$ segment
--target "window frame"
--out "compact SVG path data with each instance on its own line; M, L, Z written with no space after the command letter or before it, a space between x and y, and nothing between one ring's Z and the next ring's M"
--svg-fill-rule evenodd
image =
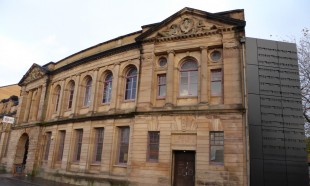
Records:
M221 68L217 68L215 69L211 69L210 72L210 96L213 97L221 97L223 93L223 73ZM220 91L218 92L213 92L216 91L212 88L214 83L218 83L220 84L219 89L220 87ZM218 74L216 73L220 73L219 79L217 76Z
M94 143L93 155L92 162L95 163L100 163L102 160L103 149L104 135L104 127L99 127L101 128L95 128L95 137L94 141L93 145ZM100 153L98 153L98 149L100 149ZM100 160L97 159L99 156Z
M83 106L85 107L89 107L90 105L91 99L92 83L92 78L88 77L87 78L85 82L84 98L83 102Z
M125 93L124 97L125 101L128 101L135 100L137 95L137 86L138 72L137 68L134 66L135 67L130 67L127 72L125 78ZM136 71L135 74L131 75L128 75L134 70ZM131 92L127 94L128 89ZM128 88L129 86L130 83L130 88ZM135 86L133 86L134 84L135 82Z
M181 63L179 70L179 96L182 97L197 97L198 95L198 86L199 70L198 63L196 60L192 59L188 59ZM196 68L191 68L185 69L181 68L187 63L189 63L191 62L196 64ZM191 75L194 73L196 72L196 77L197 81L193 83L191 81L191 77L195 77ZM191 93L191 88L194 84L197 92L194 94ZM187 95L183 95L180 93L184 90L185 90L188 92ZM186 83L182 83L182 78L186 77ZM184 86L181 85L186 85L186 89L180 89ZM187 76L183 76L184 72L186 75Z
M65 143L66 131L64 130L60 130L59 133L58 149L57 157L57 161L60 162L62 161L63 157L64 147Z
M159 153L160 137L160 131L148 131L148 135L147 148L147 161L150 162L158 162L159 160ZM151 158L152 153L153 154L151 149L151 145L156 145L157 147L157 151L154 152L156 153L154 153L156 157L155 159ZM157 134L158 138L159 139L155 139L158 140L152 143L151 140L152 137L156 136Z
M44 160L47 161L49 156L50 147L51 143L52 132L46 132L46 142L44 152Z
M166 97L167 85L167 80L166 73L161 73L163 74L157 74L157 98L164 98ZM160 95L161 91L160 91L163 86L164 88L164 95ZM164 77L164 81L162 84L161 77Z
M209 143L210 144L209 147L210 147L209 152L209 160L210 164L223 165L224 165L224 146L225 144L224 131L210 131L209 134L210 135L209 140L210 140ZM222 149L223 156L222 154L223 158L223 161L213 161L212 158L212 147L222 147L223 151ZM216 140L216 137L222 137L222 140ZM222 144L217 144L214 142L219 142L217 141L222 141ZM216 136L216 134L222 134L222 136ZM212 138L212 134L214 134L213 140ZM216 158L216 155L215 156Z
M128 126L121 126L123 127L118 127L118 145L117 164L120 165L127 165L128 161L129 149L130 133L130 127ZM127 148L126 149L127 156L125 160L125 151L124 151L123 161L121 161L121 156L123 147ZM128 133L126 135L128 136L125 136L127 140L124 144L122 140L123 138L123 132L124 132Z
M103 80L103 85L102 102L100 103L106 104L110 103L112 95L111 93L112 93L113 77L113 76L112 72L108 72L105 77L104 82Z
M73 161L75 162L79 162L81 158L82 143L83 141L83 129L75 129L75 141L74 156Z

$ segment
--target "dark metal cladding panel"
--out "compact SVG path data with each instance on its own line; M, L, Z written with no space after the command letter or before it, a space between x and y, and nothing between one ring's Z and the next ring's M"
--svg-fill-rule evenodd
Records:
M264 175L263 164L264 164L262 159L252 159L251 157L250 166L251 167L253 167L253 169L251 169L250 178L251 186L263 186L264 184Z
M258 65L257 58L257 46L256 39L252 38L246 38L246 61L247 65Z
M305 138L304 130L302 129L291 129L285 128L284 131L285 136L286 152L286 159L292 161L306 162L307 161L307 157L306 146L304 138Z
M250 94L254 93L252 94L259 94L259 84L258 73L258 69L256 65L248 65L247 68L247 77L249 77L247 83L248 93Z
M308 166L306 162L294 162L288 161L286 162L287 166L287 178L288 186L308 186Z
M283 186L304 186L308 185L308 174L306 161L307 159L306 148L304 138L304 123L302 113L298 66L296 44L279 42L249 38L247 38L246 55L248 75L247 80L249 88L248 101L248 106L250 149L250 170L251 172L250 185L269 186ZM259 82L257 87L255 85Z
M249 125L261 125L261 118L260 103L260 99L258 95L250 94L248 96L248 108L249 106L248 113L248 121Z
M285 160L285 151L284 134L283 129L275 127L262 127L263 145L263 153L264 159L281 160Z
M263 158L262 141L262 134L261 127L259 126L249 126L249 130L250 144L250 157L256 159L261 159Z
M264 186L284 186L287 184L286 179L286 165L285 161L268 160L264 160Z

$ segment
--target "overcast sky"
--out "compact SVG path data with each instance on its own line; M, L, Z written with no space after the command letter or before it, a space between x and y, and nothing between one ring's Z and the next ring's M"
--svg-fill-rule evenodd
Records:
M310 28L310 0L281 0L276 1L268 0L151 0L65 0L0 0L0 86L3 86L18 83L33 63L43 65L51 61L56 62L74 53L102 42L136 31L140 30L142 25L144 25L161 21L185 7L190 7L213 13L235 9L244 9L246 22L246 36L266 39L279 40L289 40L301 37L301 30L306 27Z

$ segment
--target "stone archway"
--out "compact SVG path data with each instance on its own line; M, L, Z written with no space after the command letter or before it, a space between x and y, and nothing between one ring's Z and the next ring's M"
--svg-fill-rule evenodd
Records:
M17 147L15 155L14 163L16 166L16 168L17 170L19 165L20 169L15 171L18 172L23 171L24 170L27 160L28 152L29 142L29 138L28 134L24 133L20 138L17 144Z

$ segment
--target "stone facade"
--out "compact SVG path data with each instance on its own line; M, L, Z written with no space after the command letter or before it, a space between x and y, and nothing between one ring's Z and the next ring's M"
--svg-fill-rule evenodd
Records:
M16 165L22 164L24 173L35 174L49 179L69 183L104 185L181 185L177 172L184 162L193 162L192 167L186 166L186 175L191 175L191 185L247 185L246 145L242 61L242 45L239 41L244 35L245 24L243 10L238 10L216 13L211 13L189 8L184 8L161 22L143 26L141 31L122 36L86 49L70 56L56 63L51 62L41 67L34 63L19 83L21 87L21 94L17 116L17 122L11 133L10 144L7 157L0 159L8 171L16 172ZM214 162L211 134L224 134L219 146L224 149L216 151L223 155L222 160ZM151 148L149 135L153 132L159 135L155 161L149 159ZM98 162L97 129L103 129L102 151ZM194 161L178 160L182 154L194 159Z

